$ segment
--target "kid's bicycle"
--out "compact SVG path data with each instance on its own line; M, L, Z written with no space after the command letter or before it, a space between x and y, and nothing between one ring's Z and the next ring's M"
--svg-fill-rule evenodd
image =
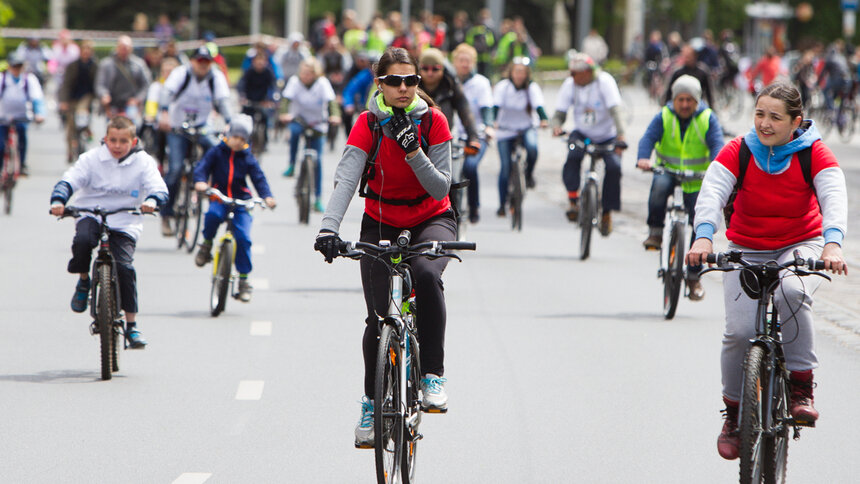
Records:
M418 441L424 437L419 433L422 411L420 389L421 374L416 322L418 313L415 301L414 280L409 261L417 257L439 258L448 257L460 260L458 256L445 250L475 250L475 243L454 241L431 241L410 245L411 233L406 229L398 237L394 244L384 240L377 245L363 242L343 242L339 248L340 256L358 259L365 256L384 263L390 271L390 299L388 312L384 318L380 318L380 332L375 380L374 411L375 456L377 481L382 484L400 482L407 484L414 483Z
M688 208L684 205L684 195L682 184L703 179L705 173L688 170L675 170L665 167L654 167L651 171L658 175L663 173L676 179L671 204L668 205L663 229L662 242L660 252L660 267L658 271L658 277L662 279L664 288L663 295L663 312L665 319L670 320L674 317L680 297L681 287L685 282L684 258L690 243L686 230L689 220Z
M233 273L233 267L235 259L237 246L233 233L234 229L233 222L235 209L240 208L250 211L257 205L265 207L264 201L259 198L244 200L228 197L215 188L208 188L205 193L220 200L227 208L226 232L219 240L213 255L213 262L212 285L210 295L210 312L213 317L217 316L225 309L228 294L235 298L239 295L235 287L236 277Z
M704 269L701 274L713 271L725 272L739 270L741 285L747 296L758 301L755 321L756 337L752 340L744 360L743 384L738 419L738 430L740 434L740 483L784 483L786 473L789 430L793 430L792 438L798 440L801 426L814 427L815 421L801 421L793 418L789 412L790 396L789 372L786 367L781 338L782 324L774 304L774 294L784 277L816 275L831 281L830 276L816 271L824 269L824 262L810 258L805 260L800 257L799 251L794 251L794 259L781 264L776 261L752 264L743 259L743 251L733 250L728 252L707 255L707 263L716 263L717 267Z
M99 250L93 264L91 277L90 312L94 320L90 327L91 335L99 334L100 343L101 379L110 381L113 372L119 371L119 337L123 336L124 348L128 348L126 327L120 310L121 302L115 261L110 249L110 240L111 232L107 224L107 216L121 212L127 212L136 215L144 214L136 207L122 208L111 210L68 206L60 218L71 217L78 218L83 213L90 213L100 220Z

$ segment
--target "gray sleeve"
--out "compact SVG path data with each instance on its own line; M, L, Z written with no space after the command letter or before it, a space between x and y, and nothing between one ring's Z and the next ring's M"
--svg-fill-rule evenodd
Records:
M622 118L622 113L623 107L620 105L616 105L608 109L614 122L618 136L624 136L625 132L625 126L624 122Z
M412 158L406 160L424 189L436 200L442 200L448 193L450 189L451 179L451 142L447 141L440 144L429 146L427 156L421 150Z
M320 228L338 233L340 225L359 184L366 162L368 154L355 146L347 145L336 170L334 178L334 190L330 198Z
M109 93L108 85L113 74L113 72L108 72L113 70L113 64L109 57L101 61L98 66L97 71L95 86L96 95L100 98Z

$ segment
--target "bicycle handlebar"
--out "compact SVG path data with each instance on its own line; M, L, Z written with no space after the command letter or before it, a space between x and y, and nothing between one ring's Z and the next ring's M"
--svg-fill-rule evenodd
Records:
M449 257L461 260L456 254L445 253L445 250L476 250L476 243L472 242L450 241L428 241L409 246L408 237L405 245L396 244L392 245L379 245L358 241L342 241L338 247L339 256L353 258L365 255L380 259L387 255L394 255L399 254L405 260L420 256L432 258Z
M230 206L240 206L249 210L253 209L256 204L263 208L266 208L264 200L260 198L252 198L247 200L232 198L225 195L216 188L210 187L203 193L218 198L223 203Z
M616 149L626 150L628 147L627 143L620 141L613 141L602 143L594 143L590 138L582 139L577 138L569 141L569 149L580 148L589 154L598 155L612 152ZM563 131L559 136L561 137L568 136L569 134Z
M667 174L675 177L683 182L701 180L705 177L705 172L689 170L676 170L663 166L653 166L648 170L656 174Z
M63 214L59 217L60 219L68 217L80 217L82 212L92 214L103 218L121 212L126 212L135 215L144 215L149 212L142 212L139 207L128 207L109 210L98 207L91 208L83 207L66 206ZM149 213L153 215L159 210L156 206L154 212Z
M812 258L805 259L801 258L798 249L794 253L794 259L781 264L771 261L758 264L753 264L743 259L743 251L736 250L706 255L706 262L710 264L716 264L718 268L713 268L705 269L702 273L715 270L724 271L729 271L742 269L747 267L756 268L772 267L778 270L796 268L807 268L816 271L825 269L825 262ZM799 275L806 275L815 274L830 279L828 275L815 272L806 273L805 271ZM732 265L732 263L741 265Z

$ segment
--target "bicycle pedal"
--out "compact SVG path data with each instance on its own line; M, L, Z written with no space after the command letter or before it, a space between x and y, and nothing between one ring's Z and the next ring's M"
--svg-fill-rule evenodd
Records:
M658 270L657 274L657 278L661 278L664 276L665 272L666 271L662 268Z
M374 449L374 445L367 444L363 444L355 443L355 448L358 449Z
M91 335L95 335L98 334L98 326L95 320L90 324L89 329Z
M798 426L804 427L815 428L816 424L816 422L815 421L811 421L794 419L794 424Z
M427 407L421 410L425 413L438 414L442 414L447 413L448 409L447 408Z

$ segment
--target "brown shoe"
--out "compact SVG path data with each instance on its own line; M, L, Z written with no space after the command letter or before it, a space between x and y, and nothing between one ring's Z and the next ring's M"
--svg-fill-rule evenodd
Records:
M790 373L790 385L791 389L790 402L790 411L795 420L799 423L814 424L819 417L819 412L814 408L813 387L813 370L807 370L805 371L795 371Z
M598 226L599 232L600 230L601 235L605 237L611 234L612 230L612 223L611 212L605 212L602 216L600 222Z
M162 235L165 237L170 237L175 235L174 229L172 228L169 217L163 216L162 219Z
M723 410L724 424L718 438L718 452L720 456L727 460L733 460L739 458L739 451L740 441L737 424L739 408L739 402L734 402L724 397L722 398L727 407Z
M660 250L662 246L662 227L649 227L649 235L642 244L646 250Z
M578 221L579 214L579 210L578 199L570 199L569 206L568 210L566 211L566 215L569 221L574 222Z
M699 301L703 299L705 292L700 280L692 280L688 279L686 282L689 290L689 294L688 296L691 301Z

